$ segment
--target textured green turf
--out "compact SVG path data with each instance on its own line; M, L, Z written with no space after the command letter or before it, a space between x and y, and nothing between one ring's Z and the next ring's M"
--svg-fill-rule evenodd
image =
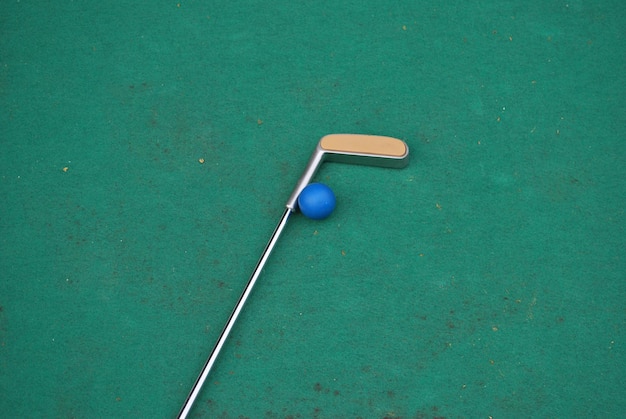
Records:
M411 164L403 170L326 164L316 178L332 187L339 201L334 215L320 223L293 216L192 412L192 417L251 418L528 418L619 417L624 411L626 316L625 197L626 129L626 9L621 1L581 2L460 2L140 1L111 4L83 1L2 1L0 15L0 417L173 417L178 412L283 210L283 206L320 136L338 131L402 137L411 147Z

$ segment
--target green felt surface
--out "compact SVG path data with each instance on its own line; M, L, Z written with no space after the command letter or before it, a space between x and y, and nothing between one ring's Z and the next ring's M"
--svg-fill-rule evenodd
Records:
M192 412L192 417L251 418L527 418L619 417L625 412L626 272L625 242L626 10L623 1L360 2L238 1L43 2L20 0L0 3L0 416L74 418L113 417L173 417L178 412L282 212L284 204L318 140L325 134L349 132L395 136L411 147L411 164L402 171L327 163L316 178L332 187L339 201L334 215L322 222L292 217Z

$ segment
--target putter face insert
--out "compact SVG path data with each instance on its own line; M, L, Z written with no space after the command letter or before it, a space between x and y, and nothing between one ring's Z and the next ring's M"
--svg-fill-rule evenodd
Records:
M248 282L213 349L184 404L179 414L178 418L186 418L190 411L204 383L240 313L287 222L290 215L297 210L297 200L300 193L309 183L323 162L327 161L395 168L402 168L408 164L408 146L401 140L395 138L382 136L351 134L333 134L325 136L321 139L309 161L305 170L286 204L286 208L280 220L262 254Z

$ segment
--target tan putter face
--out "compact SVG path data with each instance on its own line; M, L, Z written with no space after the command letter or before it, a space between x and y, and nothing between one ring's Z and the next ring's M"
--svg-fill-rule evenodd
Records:
M354 134L332 134L324 137L320 140L319 145L325 152L336 152L346 154L366 155L377 156L381 158L394 159L399 159L403 160L408 154L408 146L402 141L393 137Z

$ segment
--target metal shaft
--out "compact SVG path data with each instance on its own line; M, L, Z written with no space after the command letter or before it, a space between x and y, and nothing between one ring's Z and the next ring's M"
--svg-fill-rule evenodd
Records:
M209 373L226 341L228 336L236 321L258 278L290 216L292 209L287 208L284 212L261 256L245 288L227 322L220 336L185 402L177 418L185 419L189 413Z

